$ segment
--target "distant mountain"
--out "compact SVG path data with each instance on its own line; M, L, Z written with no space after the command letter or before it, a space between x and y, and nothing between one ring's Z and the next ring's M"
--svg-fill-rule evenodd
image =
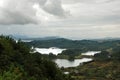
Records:
M26 43L27 44L30 46L32 46L42 48L57 47L61 48L74 49L72 48L76 49L80 49L84 51L98 51L101 50L99 51L109 49L112 47L116 46L120 46L120 40L115 40L111 41L107 40L109 41L103 41L89 40L71 40L63 38L55 38L57 39L43 40L36 40Z
M6 36L10 36L11 38L19 40L18 39L21 39L21 40L31 40L31 41L37 40L38 41L38 40L54 40L54 39L66 39L66 40L70 40L70 39L63 38L58 36L48 36L48 37L36 37L35 39L34 37L29 37L24 35L18 35L17 33L16 35L6 35ZM101 41L101 42L104 42L104 41L114 41L114 40L120 40L119 36L118 38L113 38L113 37L105 37L105 38L99 38L99 39L83 39L83 40ZM81 39L80 40L74 40L74 41L80 41ZM71 39L72 40L72 39Z
M118 38L106 37L107 38L95 39L91 39L91 40L104 42L105 41L111 41L120 40L120 38Z
M26 39L30 37L23 35L5 35L10 37L11 37L11 38L19 40L17 39Z
M42 37L38 38L27 38L23 40L38 40L36 41L41 40L50 40L59 39L61 37L55 36L51 36L49 37L44 37L40 38Z
M32 38L20 38L26 40L30 40L34 41L35 40L39 41L40 40L56 40L54 39L61 40L62 39L74 41L82 41L80 40L75 40L64 38L57 36L50 36L46 37L42 37ZM98 41L109 41L120 40L120 38L116 38L108 37L106 38L94 39L82 39L85 40Z
M48 40L59 39L60 37L59 36L55 36L43 37L38 37L36 38L30 37L23 35L5 35L10 37L14 39L15 39L19 40L17 39L26 40L32 40L30 41L37 40Z

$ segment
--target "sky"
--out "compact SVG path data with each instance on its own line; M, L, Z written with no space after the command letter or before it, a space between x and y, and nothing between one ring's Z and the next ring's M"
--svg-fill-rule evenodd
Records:
M71 39L94 39L99 38L114 37L112 38L120 37L120 0L0 0L0 34L9 35L20 35L30 37L39 37L54 36L58 36Z

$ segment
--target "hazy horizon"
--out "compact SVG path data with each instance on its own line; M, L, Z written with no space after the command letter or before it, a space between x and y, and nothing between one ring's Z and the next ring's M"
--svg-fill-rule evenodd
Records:
M49 40L49 39L55 39L56 38L56 39L59 39L59 38L70 39L70 40L95 40L96 39L96 40L109 40L109 39L120 39L120 37L102 37L102 38L68 38L68 37L62 37L62 36L43 36L43 37L42 36L38 36L38 37L31 37L31 36L28 37L28 36L25 36L25 35L12 35L11 33L10 35L4 35L4 36L9 36L15 39L23 39L24 40L24 39L27 40L27 39L30 40L30 39L34 39L35 40L35 39L42 39L43 40L45 39L45 40L48 39ZM3 34L2 34L3 35Z
M77 40L80 39L91 39L110 38L120 38L120 7L120 0L18 0L20 1L14 0L0 0L0 34L9 35L19 35L29 37L35 37L33 38L42 37L57 36L65 38Z

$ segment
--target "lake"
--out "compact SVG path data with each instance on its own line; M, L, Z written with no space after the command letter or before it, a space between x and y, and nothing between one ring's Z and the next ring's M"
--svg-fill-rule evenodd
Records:
M93 60L94 59L88 58L84 58L80 59L76 59L73 61L72 61L65 59L55 59L54 61L58 66L59 67L66 67L64 68L71 67L75 67L85 62L89 62Z
M83 58L81 59L76 59L73 61L72 61L65 59L55 59L54 61L58 66L59 67L66 67L64 68L69 67L75 67L85 62L89 62L93 60L92 58ZM53 53L55 55L62 53L62 51L67 50L65 49L58 48L56 47L52 47L48 48L35 48L35 51L41 53L42 54L46 54ZM99 53L102 51L89 51L85 53L82 53L81 55L94 56L94 55Z
M41 53L41 54L45 54L54 53L52 54L56 55L60 53L63 53L61 52L67 49L63 49L55 47L51 47L49 48L35 48L35 51Z
M95 56L93 55L98 54L102 52L100 51L89 51L84 53L80 54L82 55L91 56Z
M85 62L89 62L93 60L92 58L84 58L80 59L76 59L73 61L72 61L65 59L57 59L53 61L59 66L57 67L66 67L64 68L70 67L74 67L78 66L83 63ZM83 53L81 55L94 56L96 54L98 54L102 51L87 51L89 52Z

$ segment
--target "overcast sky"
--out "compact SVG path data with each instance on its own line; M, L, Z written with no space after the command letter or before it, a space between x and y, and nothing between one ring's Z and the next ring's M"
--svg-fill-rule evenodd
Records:
M114 37L120 37L120 0L0 0L0 34L10 35L8 34L17 35L24 35L30 37L39 37L54 36L58 36L73 39L82 39L95 38Z

